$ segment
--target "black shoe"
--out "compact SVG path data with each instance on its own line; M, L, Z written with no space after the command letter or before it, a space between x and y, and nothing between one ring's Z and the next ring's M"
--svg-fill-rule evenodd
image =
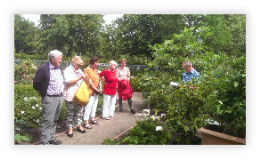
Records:
M133 109L131 109L131 113L135 114L135 110Z
M67 132L67 136L71 138L73 137L73 132L72 134L68 134Z
M119 111L122 112L123 110L121 107Z
M48 144L60 145L62 142L58 140L54 140L56 139L48 141L50 143Z
M49 145L48 141L47 143L41 142L36 145Z
M77 127L77 131L81 132L82 133L86 133L86 130L82 128L84 130L82 130L78 128Z

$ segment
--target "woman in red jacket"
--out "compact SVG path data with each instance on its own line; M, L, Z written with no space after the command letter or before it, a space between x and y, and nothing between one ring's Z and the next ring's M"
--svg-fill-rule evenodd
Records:
M114 117L115 106L116 100L116 88L118 79L116 75L116 71L115 69L117 65L117 63L113 60L109 62L109 64L108 69L107 69L103 71L99 74L102 79L102 77L103 75L105 79L104 88L103 98L102 115L104 119L108 120L112 119L109 117Z

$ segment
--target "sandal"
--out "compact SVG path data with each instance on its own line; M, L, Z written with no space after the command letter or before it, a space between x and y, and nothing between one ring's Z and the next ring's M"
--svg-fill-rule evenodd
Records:
M70 132L67 132L67 136L71 138L73 137L73 133L71 134L68 133Z
M99 125L97 124L99 123L95 120L90 120L89 119L90 123L95 124Z
M86 129L92 129L92 127L88 124L84 126Z
M79 130L79 127L77 127L77 131L81 132L82 133L86 133L86 132L82 127L82 131L80 128Z
M106 116L105 120L111 120L111 118L107 117Z

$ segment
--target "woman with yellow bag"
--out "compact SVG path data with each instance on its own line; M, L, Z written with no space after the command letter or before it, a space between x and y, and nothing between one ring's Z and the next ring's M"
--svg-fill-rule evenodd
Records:
M94 119L98 102L99 93L103 92L102 91L102 88L99 75L98 74L96 67L98 66L99 62L99 58L97 57L92 57L89 61L89 66L84 70L84 74L85 74L88 76L89 80L89 84L90 92L89 101L87 105L85 106L84 110L84 122L85 120L84 127L87 129L92 129L92 128L89 124L89 122L93 124L97 124L99 123L95 120Z
M73 101L74 94L76 93L79 87L83 81L88 81L88 78L86 74L85 76L80 68L84 63L80 56L74 56L71 62L70 66L67 67L64 71L64 76L65 80L63 98L65 101L67 109L67 126L68 130L67 133L68 137L73 137L73 131L72 133L73 128L72 128L74 112L76 116L76 118L75 122L77 126L77 131L84 133L86 132L81 125L82 123L83 110L83 106Z

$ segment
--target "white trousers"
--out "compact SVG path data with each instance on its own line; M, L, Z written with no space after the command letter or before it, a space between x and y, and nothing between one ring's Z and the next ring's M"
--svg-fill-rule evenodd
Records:
M115 107L116 99L116 95L109 95L103 94L103 104L102 109L103 115L102 113L103 118L110 117L110 116L114 116Z
M91 96L89 97L89 101L87 105L85 106L84 111L84 119L85 121L89 120L89 117L94 118L96 113L96 110L98 102L98 96L100 95L94 95L96 96Z

